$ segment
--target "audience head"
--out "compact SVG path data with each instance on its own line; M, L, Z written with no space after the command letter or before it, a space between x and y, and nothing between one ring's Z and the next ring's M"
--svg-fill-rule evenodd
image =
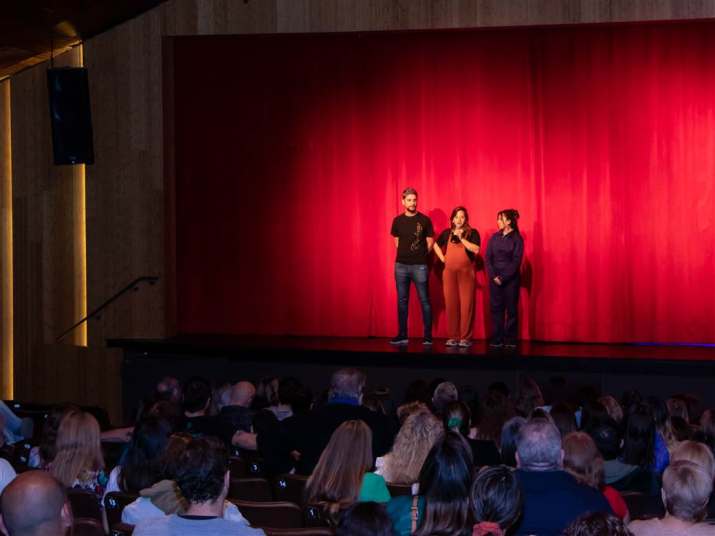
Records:
M51 474L65 486L72 486L77 479L84 480L87 473L104 468L104 461L101 449L100 429L97 420L90 414L80 410L75 410L67 413L62 420L58 430L56 442L56 456L51 465Z
M281 404L284 404L293 407L296 403L300 406L304 390L304 386L299 380L294 377L287 377L279 379L278 398Z
M416 401L411 401L413 402L408 402L401 405L397 408L396 413L398 419L401 425L404 424L405 421L411 414L424 411L429 411L428 406L424 403Z
M168 376L166 376L159 381L156 386L154 395L155 401L163 400L177 403L181 402L182 396L181 385L178 379Z
M164 451L159 460L159 472L156 480L176 480L176 475L184 452L187 446L191 442L192 437L189 433L175 433L170 436Z
M618 427L614 421L608 421L591 430L589 433L593 439L597 448L605 460L613 460L619 457L621 450L621 435Z
M650 410L645 404L638 404L631 409L626 419L624 436L623 441L623 461L628 464L644 467L646 468L652 465L654 458L654 449L656 428L654 419Z
M432 405L436 414L438 415L442 415L447 406L451 403L458 400L458 391L455 385L451 382L444 381L438 384L435 389L432 398Z
M372 469L374 461L372 450L372 431L363 420L350 420L342 423L333 433L306 485L305 491L307 502L320 505L330 515L334 515L356 501L364 474Z
M670 455L670 462L683 461L689 461L699 466L715 479L715 459L709 447L702 443L690 440L686 440L675 446Z
M477 424L478 432L478 436L482 439L495 441L495 443L500 444L501 434L506 422L515 416L514 409L510 399L499 390L489 390L482 402L481 407L481 413Z
M388 482L398 484L410 484L416 481L427 456L434 445L443 438L444 428L440 420L431 413L424 404L420 404L421 409L408 415L397 434L390 454L386 457L383 475Z
M612 420L604 406L600 402L594 401L587 401L589 402L584 402L581 408L581 419L580 426L581 430L587 432L599 426L603 423Z
M466 441L460 434L447 431L443 439L435 444L426 459L419 476L419 492L425 501L424 513L415 536L426 536L434 534L459 534L467 530L470 517L469 497L473 472L473 466L471 449Z
M198 377L191 377L186 383L183 390L183 408L186 413L201 413L206 412L209 407L211 400L212 392L210 384L206 379Z
M712 476L699 466L689 461L680 460L672 463L667 467L663 475L662 492L663 503L668 514L683 521L690 522L700 522L706 517L708 501L713 489L713 481Z
M552 407L549 413L551 418L561 434L562 438L568 434L577 430L576 420L574 413L568 405L564 403L560 403Z
M586 513L575 520L563 533L564 536L633 536L632 533L621 519L611 514L603 512L598 512L594 513Z
M226 382L217 387L214 391L212 395L212 400L215 407L213 408L216 412L220 412L223 407L230 405L230 401L232 385L228 382Z
M215 438L192 438L185 447L178 458L175 473L175 480L184 498L191 504L202 504L206 503L221 504L221 510L228 491L229 480L228 463L228 453L223 443Z
M250 408L256 393L256 389L253 384L247 381L239 381L232 386L230 390L230 400L228 405L244 407L245 408Z
M122 464L119 480L120 489L125 492L138 494L140 490L149 487L158 480L160 465L159 461L164 452L171 433L171 427L169 422L152 416L146 416L136 424Z
M522 499L520 486L515 474L511 469L505 466L497 466L493 467L484 467L477 475L471 488L471 500L474 519L476 523L474 534L480 536L484 536L504 534L515 524L521 514Z
M345 368L337 371L332 375L331 379L329 395L329 399L342 398L356 399L361 402L366 380L366 375L360 370L353 368Z
M603 460L591 436L583 432L573 432L564 437L563 442L563 449L564 453L563 466L564 470L571 474L577 481L590 487L599 488L603 478Z
M611 419L619 425L623 420L624 415L623 410L620 404L613 396L609 395L604 395L597 400L605 409Z
M469 409L463 402L455 401L448 404L445 408L443 414L443 421L445 429L451 430L459 433L466 438L469 434L471 422L471 417Z
M422 379L419 379L412 382L407 386L404 399L403 404L407 404L411 402L420 402L424 404L429 404L431 394L429 391L429 386L426 381Z
M262 409L269 406L273 406L279 403L278 397L279 379L273 376L268 376L260 379L256 386L256 392L253 403L254 409Z
M540 419L527 422L521 429L517 438L517 464L520 469L535 471L558 470L562 465L563 453L560 433L554 424L546 420Z
M512 467L516 467L516 459L517 439L521 429L527 420L522 417L518 416L512 418L505 423L504 424L501 432L500 449L502 462L506 465Z
M75 406L55 406L49 413L43 424L39 448L43 468L53 461L56 455L57 443L57 435L61 421L70 411L79 411L79 408Z
M342 514L335 533L338 536L394 536L391 520L387 513L384 505L374 502L361 502L354 504L345 510Z
M672 397L667 400L666 403L667 410L670 417L678 417L682 419L686 422L689 422L689 416L688 407L686 401L681 398L677 397Z
M544 399L540 388L537 382L532 377L524 377L521 383L516 403L516 409L518 414L524 417L530 416L533 410L544 405Z
M10 536L38 535L47 536L63 536L71 525L72 519L70 508L66 498L65 487L48 473L44 471L28 471L17 476L5 489L0 500L2 515L2 519L6 533Z

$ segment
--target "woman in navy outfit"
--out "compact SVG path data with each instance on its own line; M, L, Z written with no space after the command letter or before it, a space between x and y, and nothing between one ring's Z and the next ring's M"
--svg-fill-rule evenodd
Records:
M490 307L492 319L492 335L489 347L515 349L518 332L518 303L520 283L520 267L523 256L524 244L518 228L519 212L514 209L504 209L497 214L497 225L499 230L490 237L486 253L486 267L490 282Z

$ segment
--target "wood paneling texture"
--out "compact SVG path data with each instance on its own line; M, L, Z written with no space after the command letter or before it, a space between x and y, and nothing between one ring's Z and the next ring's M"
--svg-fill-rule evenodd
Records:
M11 80L0 81L0 395L4 397L12 397L13 385L12 356L13 344L13 303L12 221L12 182L11 133L10 129L11 113Z
M165 246L163 154L162 36L256 33L361 31L612 22L705 18L715 17L715 0L481 0L173 0L85 42L84 54L90 77L96 165L87 167L86 190L87 222L87 298L89 310L139 275L160 275L162 283L125 296L88 327L88 349L52 344L53 336L75 321L71 305L76 286L71 263L73 218L70 170L50 166L51 151L44 64L14 76L12 93L15 224L15 321L16 397L37 400L70 399L107 406L116 420L119 409L119 355L103 348L106 337L165 337ZM233 68L231 57L226 59L226 69Z

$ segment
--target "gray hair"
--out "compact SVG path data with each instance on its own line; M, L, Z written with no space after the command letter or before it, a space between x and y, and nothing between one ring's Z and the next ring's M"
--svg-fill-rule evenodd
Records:
M451 382L443 382L437 385L433 394L432 402L436 412L442 412L446 407L450 403L458 400L458 391L455 385Z
M361 397L366 381L366 376L364 372L354 368L344 368L337 371L331 376L330 391L330 397L341 396L357 398Z
M519 432L517 440L517 451L519 459L519 467L526 470L552 470L561 468L562 456L562 449L561 436L557 427L550 421L543 419L535 419L524 424Z

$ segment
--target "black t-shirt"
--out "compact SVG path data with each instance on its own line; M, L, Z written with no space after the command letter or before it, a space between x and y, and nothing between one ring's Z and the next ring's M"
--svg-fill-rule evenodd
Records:
M430 218L418 211L414 216L408 216L402 214L394 218L391 229L391 235L399 238L396 261L398 263L415 265L427 263L427 237L433 237L434 233L433 226Z
M448 242L451 238L451 228L447 228L439 235L436 241L437 245L442 248L444 253L446 253ZM479 233L476 229L472 228L465 238L468 242L481 246L481 241ZM468 257L471 261L475 261L476 255L472 252L465 249Z

